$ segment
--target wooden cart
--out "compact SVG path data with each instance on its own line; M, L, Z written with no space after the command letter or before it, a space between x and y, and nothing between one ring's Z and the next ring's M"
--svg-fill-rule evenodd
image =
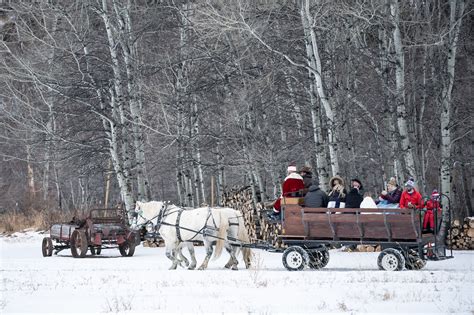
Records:
M139 243L139 239L136 232L131 230L124 219L123 210L119 209L92 209L86 219L82 220L74 220L70 222L53 224L50 229L50 236L43 238L42 245L42 252L45 257L56 254L65 249L70 248L72 256L76 258L82 258L86 256L88 249L92 255L99 255L102 249L118 248L122 256L133 256L137 242Z

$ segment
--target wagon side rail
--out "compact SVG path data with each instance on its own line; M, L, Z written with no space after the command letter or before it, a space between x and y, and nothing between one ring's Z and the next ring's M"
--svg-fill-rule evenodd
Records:
M390 242L397 241L413 242L420 243L428 240L429 236L421 234L420 216L418 210L406 209L382 208L373 209L331 208L314 208L300 207L301 218L304 229L304 235L309 239L319 238L326 239L330 239L334 241L346 240L373 241L386 241Z

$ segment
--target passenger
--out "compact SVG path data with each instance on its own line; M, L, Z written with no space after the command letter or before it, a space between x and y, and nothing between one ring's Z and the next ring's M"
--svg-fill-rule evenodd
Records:
M328 195L329 199L328 204L328 208L345 208L345 204L347 192L345 188L344 187L344 181L340 176L336 175L330 179L330 191Z
M303 194L304 195L307 193L309 188L312 184L313 183L312 174L311 168L307 166L303 166L300 170L299 172L303 179L304 184L305 188Z
M400 200L400 208L420 209L423 208L424 204L421 194L415 189L415 183L412 177L405 184L405 189L402 193Z
M328 197L326 193L320 189L319 184L319 179L316 177L313 181L311 186L310 186L308 191L304 198L304 205L307 207L318 208L327 207L328 201Z
M270 216L270 219L279 219L281 211L281 197L301 197L302 192L304 188L303 178L297 173L297 169L295 165L290 165L287 170L287 176L284 181L282 185L282 195L276 201L273 207L273 212Z
M377 208L377 206L374 200L371 196L371 194L370 192L366 192L364 195L364 198L360 205L360 208L371 209Z
M424 232L433 232L434 230L435 225L434 220L434 210L437 209L438 211L438 220L440 219L442 211L441 206L439 200L439 194L437 190L436 189L432 191L431 198L427 201L426 206L426 211L425 215L423 219L423 228Z
M387 184L387 190L382 191L381 194L378 199L378 206L381 207L394 206L400 202L400 200L402 193L401 189L400 189L396 180L394 177L391 177Z
M361 181L357 179L352 179L351 182L351 188L349 192L346 197L346 208L360 208L360 205L363 200L363 195L362 191L363 189Z

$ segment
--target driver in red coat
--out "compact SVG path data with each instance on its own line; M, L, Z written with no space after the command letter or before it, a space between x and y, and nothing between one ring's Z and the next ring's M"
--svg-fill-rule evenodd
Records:
M296 166L290 165L287 170L287 176L284 181L282 187L282 195L276 201L274 205L273 213L272 217L276 219L280 218L281 204L281 197L301 197L302 192L305 187L303 179L297 172Z

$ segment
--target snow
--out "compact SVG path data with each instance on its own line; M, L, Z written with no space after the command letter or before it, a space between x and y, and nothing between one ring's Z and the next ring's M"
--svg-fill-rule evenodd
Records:
M101 256L73 259L68 249L50 257L42 257L41 248L42 234L35 231L0 237L1 266L0 314L25 313L193 313L353 313L458 313L471 314L474 310L473 278L474 252L454 251L454 259L437 262L429 262L424 270L395 272L379 271L376 262L378 253L349 253L331 249L329 264L322 270L287 271L282 265L281 254L255 250L255 267L246 271L241 260L239 264L240 270L233 271L222 268L229 257L225 251L219 259L210 261L208 270L203 271L183 269L169 270L170 262L165 256L164 248L150 248L138 246L133 257L121 257L117 249L103 250ZM203 247L196 247L198 265L204 257Z

